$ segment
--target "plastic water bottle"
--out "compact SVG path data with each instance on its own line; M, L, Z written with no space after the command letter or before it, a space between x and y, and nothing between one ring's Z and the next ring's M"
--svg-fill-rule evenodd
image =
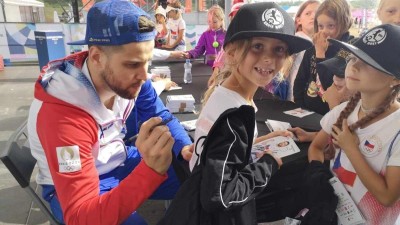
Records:
M186 61L184 65L184 83L192 83L192 73L191 71L192 65L190 61L190 59L186 59Z

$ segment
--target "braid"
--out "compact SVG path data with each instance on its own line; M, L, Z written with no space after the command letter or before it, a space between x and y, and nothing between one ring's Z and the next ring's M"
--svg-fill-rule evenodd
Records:
M360 92L356 92L351 98L346 106L342 111L339 116L335 124L334 125L340 128L342 127L342 123L344 119L348 118L348 117L354 110L357 105L357 104L361 98L361 94ZM324 152L324 156L325 160L330 160L334 158L335 154L335 145L334 145L331 140Z
M354 110L357 104L361 98L361 94L360 92L356 92L351 98L346 106L340 114L335 124L334 125L340 128L342 127L342 124L343 120L347 118Z
M392 92L390 94L380 106L372 112L366 115L366 116L359 120L355 123L350 125L349 127L351 131L352 131L360 127L361 127L373 119L385 112L386 108L387 110L393 102L396 101L398 94L399 90L399 86L397 84L397 86L393 88Z
M373 119L385 112L385 110L389 108L391 104L397 100L400 89L400 85L396 85L396 86L392 88L392 92L390 94L385 100L377 109L363 117L363 118L354 123L349 126L349 130L353 131L360 127L364 125ZM361 97L361 92L356 92L358 93L354 94L345 108L341 113L334 125L341 128L342 126L343 119L347 118L354 110L357 104ZM325 150L324 155L327 160L333 159L335 151L335 145L331 142Z

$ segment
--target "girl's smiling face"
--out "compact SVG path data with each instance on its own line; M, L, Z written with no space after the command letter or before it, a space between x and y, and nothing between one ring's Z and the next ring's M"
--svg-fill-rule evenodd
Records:
M241 80L245 83L240 84L244 87L248 85L250 86L263 87L269 83L270 83L273 78L281 69L288 55L288 47L286 43L280 40L274 38L262 37L257 37L252 39L250 48L246 56L242 62L239 62L238 73L233 73L233 75L240 76L243 78L237 80ZM237 60L240 56L236 56Z

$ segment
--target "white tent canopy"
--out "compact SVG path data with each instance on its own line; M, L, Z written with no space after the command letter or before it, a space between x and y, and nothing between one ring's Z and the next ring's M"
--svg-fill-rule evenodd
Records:
M44 3L42 2L41 2L34 0L4 0L4 3L9 5L26 6L43 7L44 7Z

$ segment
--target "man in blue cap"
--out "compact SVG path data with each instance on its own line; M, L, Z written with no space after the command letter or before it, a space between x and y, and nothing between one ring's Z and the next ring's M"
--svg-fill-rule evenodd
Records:
M28 125L30 146L39 168L37 182L43 186L43 196L50 204L53 213L60 222L70 225L79 224L147 224L135 211L150 196L160 199L172 199L179 184L170 166L173 155L187 160L191 157L189 137L175 117L171 115L160 100L147 77L148 62L151 60L155 34L154 25L148 14L127 0L107 0L95 4L88 13L86 36L84 40L69 44L89 44L89 50L50 62L43 70L35 86L35 98L30 109ZM124 140L138 133L134 146L125 146Z

